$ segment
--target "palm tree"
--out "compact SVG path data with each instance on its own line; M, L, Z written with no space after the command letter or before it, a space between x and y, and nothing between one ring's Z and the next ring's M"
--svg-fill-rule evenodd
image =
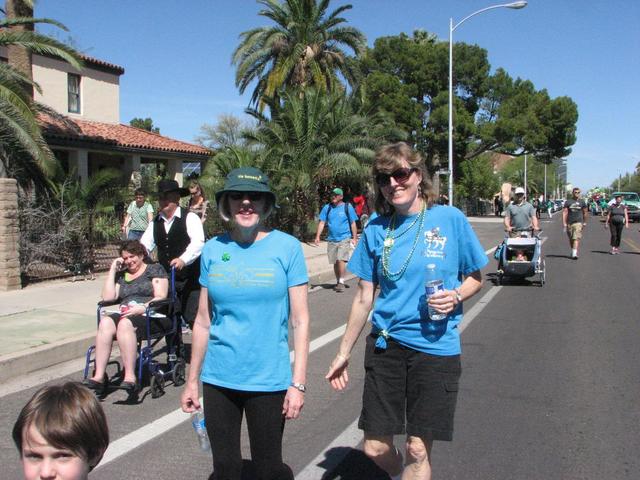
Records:
M392 128L385 128L381 118L355 113L350 99L340 92L325 93L312 88L302 97L294 90L284 93L282 107L271 109L273 115L269 120L256 110L250 111L259 122L257 129L244 133L250 146L260 146L257 162L270 176L282 208L278 213L278 222L281 227L296 233L299 227L304 231L308 222L312 220L321 199L336 182L351 182L366 181L376 148L391 138L395 139L402 138L402 133Z
M241 42L232 55L232 64L237 65L236 82L241 94L252 82L257 82L250 102L262 109L266 98L278 98L283 88L290 86L303 87L315 86L319 91L328 91L340 85L338 74L353 86L354 75L346 53L341 46L351 49L358 56L366 49L366 39L360 31L354 28L340 25L347 21L339 15L353 7L345 4L327 15L330 0L258 0L265 8L258 14L273 21L275 25L257 28L243 32L240 36Z
M44 185L45 179L55 173L58 163L43 138L37 120L38 112L54 113L45 107L34 102L32 95L33 88L41 92L40 87L31 80L30 63L28 60L18 68L10 62L0 62L0 176L8 176L16 178L23 187L34 183ZM10 48L10 61L13 49L20 49L61 59L80 69L82 65L78 56L74 50L56 40L28 29L20 29L39 23L51 24L66 30L63 25L53 20L16 16L8 16L0 21L0 46ZM26 3L27 10L32 12L33 0L7 0L7 15L21 12ZM29 69L21 72L20 68Z

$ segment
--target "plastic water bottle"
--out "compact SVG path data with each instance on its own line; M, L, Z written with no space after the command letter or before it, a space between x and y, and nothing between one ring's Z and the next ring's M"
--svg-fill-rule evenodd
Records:
M197 437L199 445L201 451L206 452L210 450L210 445L205 424L205 418L203 412L200 410L198 410L193 413L191 418L193 427Z
M444 286L443 281L437 273L435 264L428 264L426 267L425 284L426 296L426 300L436 293L444 290ZM444 320L447 316L446 314L437 312L431 305L427 304L429 316L432 321L439 321Z

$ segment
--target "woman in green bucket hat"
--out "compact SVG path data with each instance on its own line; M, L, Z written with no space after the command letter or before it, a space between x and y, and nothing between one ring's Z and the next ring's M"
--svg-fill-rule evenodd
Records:
M240 479L242 466L240 435L242 416L246 415L256 479L293 479L292 471L282 461L282 437L285 421L297 418L304 404L309 335L309 317L307 299L308 276L300 242L288 234L266 227L264 221L276 205L276 197L270 189L267 176L257 168L245 167L232 170L226 178L224 188L215 194L219 215L229 226L228 231L207 241L201 255L201 291L199 308L193 330L191 369L181 401L184 412L192 412L200 408L198 381L203 381L203 406L207 430L214 454L213 463L216 478ZM293 325L295 360L292 370L289 358L288 337L288 323ZM209 312L209 301L212 305L212 316Z

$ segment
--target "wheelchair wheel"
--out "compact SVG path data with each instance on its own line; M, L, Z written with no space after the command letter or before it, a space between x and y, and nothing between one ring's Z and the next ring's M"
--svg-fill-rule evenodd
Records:
M175 386L182 386L185 382L185 369L186 371L185 360L181 358L177 360L172 373L172 379Z
M161 372L157 372L152 375L150 385L150 389L152 398L158 398L164 394L165 381L164 376Z

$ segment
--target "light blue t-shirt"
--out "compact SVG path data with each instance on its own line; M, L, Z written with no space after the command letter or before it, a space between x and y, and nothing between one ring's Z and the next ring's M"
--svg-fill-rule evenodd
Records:
M339 242L352 237L351 227L351 223L355 222L358 218L356 212L351 204L346 204L349 212L349 217L348 219L345 209L345 203L341 203L336 206L330 203L325 205L322 209L319 216L320 220L327 223L328 231L327 241L332 242Z
M201 376L203 382L227 388L246 391L278 391L287 389L291 381L291 371L288 341L288 322L290 310L288 288L309 282L301 243L294 237L274 229L264 238L251 244L237 244L227 233L210 239L202 249L200 284L207 289L213 308L208 346L203 365Z
M350 271L362 279L379 285L380 291L375 303L372 318L373 334L385 329L393 340L415 350L436 355L448 356L460 354L460 341L457 327L462 318L462 308L461 304L445 321L431 321L428 316L425 294L425 273L427 264L434 263L444 282L445 289L454 289L461 285L462 277L480 269L488 263L488 259L470 224L464 215L455 207L436 205L427 210L423 228L414 252L403 275L396 281L388 280L383 274L381 259L386 230L390 222L390 216L381 216L369 223L347 266ZM412 216L397 218L389 269L393 273L398 272L406 260L415 240L418 223L405 233L406 228L417 218Z

